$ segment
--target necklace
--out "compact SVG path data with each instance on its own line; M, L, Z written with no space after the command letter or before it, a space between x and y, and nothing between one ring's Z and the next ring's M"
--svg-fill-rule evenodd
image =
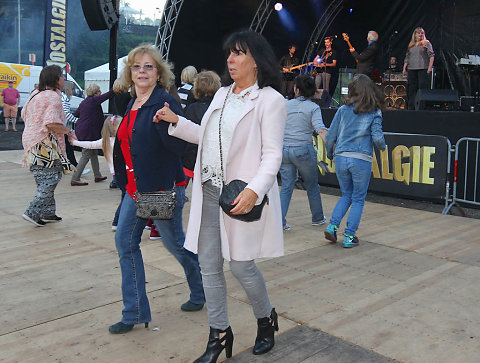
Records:
M138 99L138 97L135 101L135 102L140 103L144 101L146 99L151 95L151 91L150 93L143 97L144 98Z

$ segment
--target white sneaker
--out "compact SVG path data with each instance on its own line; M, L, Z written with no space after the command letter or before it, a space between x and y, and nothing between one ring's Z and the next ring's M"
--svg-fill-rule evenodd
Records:
M85 175L89 173L91 170L90 168L86 168L88 169L84 169L81 175Z
M291 226L290 226L287 224L286 223L283 227L283 230L286 231L290 231L292 229Z
M328 219L324 216L325 217L321 220L317 222L312 222L312 226L316 226L325 224L327 220Z
M112 227L112 231L116 231L117 230L117 226L116 225L112 225L111 229Z

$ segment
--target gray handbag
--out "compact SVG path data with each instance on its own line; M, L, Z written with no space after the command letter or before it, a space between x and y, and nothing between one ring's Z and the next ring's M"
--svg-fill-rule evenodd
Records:
M176 205L176 194L174 189L169 190L141 193L137 191L135 194L137 198L135 202L137 209L136 216L145 219L155 219L168 220L173 218L173 211Z

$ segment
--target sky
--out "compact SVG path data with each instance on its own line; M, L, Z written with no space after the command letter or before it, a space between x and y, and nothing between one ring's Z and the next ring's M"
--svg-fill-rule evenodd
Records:
M133 8L137 10L142 10L142 14L147 17L154 18L154 13L156 12L156 17L157 19L161 17L161 10L163 10L166 0L125 0L120 3L127 3ZM155 9L160 8L160 12Z

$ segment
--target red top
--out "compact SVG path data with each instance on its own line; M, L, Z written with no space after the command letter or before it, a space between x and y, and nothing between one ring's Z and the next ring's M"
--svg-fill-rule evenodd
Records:
M130 110L124 119L124 122L122 122L117 132L117 137L120 142L121 150L125 161L127 173L127 180L126 191L132 199L136 199L136 196L134 194L137 190L132 160L130 152L130 141L132 138L132 130L134 126L138 110ZM186 186L186 181L182 181L174 185L179 186Z

